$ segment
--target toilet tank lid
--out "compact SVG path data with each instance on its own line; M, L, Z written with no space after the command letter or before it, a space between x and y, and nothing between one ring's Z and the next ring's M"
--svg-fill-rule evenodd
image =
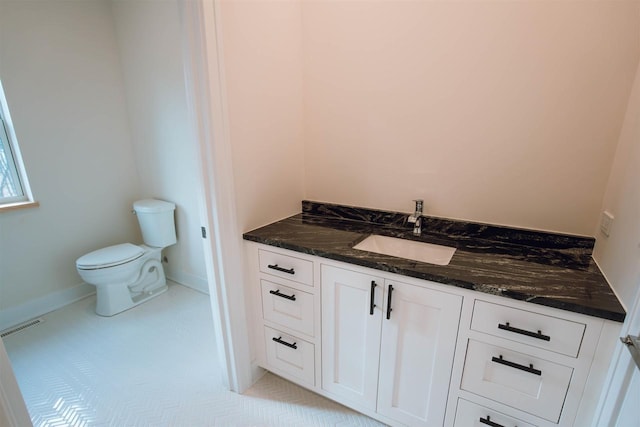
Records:
M93 269L110 267L128 262L138 258L144 254L144 250L140 247L129 243L124 243L100 249L89 253L78 258L76 262L77 268L84 269Z
M133 207L136 212L141 213L157 213L171 211L175 210L175 204L171 202L164 201L155 199L143 199L133 203Z

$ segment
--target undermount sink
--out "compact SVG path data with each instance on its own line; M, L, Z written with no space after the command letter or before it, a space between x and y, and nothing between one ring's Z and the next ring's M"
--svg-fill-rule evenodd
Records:
M371 235L358 244L353 247L354 249L372 252L402 258L438 265L448 265L457 248L397 238L378 235Z

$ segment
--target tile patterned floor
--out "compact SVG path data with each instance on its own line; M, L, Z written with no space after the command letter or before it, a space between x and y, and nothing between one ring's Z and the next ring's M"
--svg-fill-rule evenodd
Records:
M266 375L243 395L229 392L222 387L216 356L208 297L179 285L171 285L167 293L124 313L107 319L94 315L95 297L91 297L44 316L44 322L6 337L4 341L33 422L34 426L308 426L377 426L381 424L271 374Z

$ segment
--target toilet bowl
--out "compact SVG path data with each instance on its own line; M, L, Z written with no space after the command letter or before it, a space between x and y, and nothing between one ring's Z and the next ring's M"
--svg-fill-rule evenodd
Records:
M96 286L97 293L96 306L96 314L103 316L112 316L142 303L162 293L167 290L166 279L161 260L162 249L176 243L175 228L173 219L174 203L152 199L146 199L134 203L134 209L141 227L145 244L139 245L127 243L110 246L86 254L77 259L76 268L80 276L86 283Z

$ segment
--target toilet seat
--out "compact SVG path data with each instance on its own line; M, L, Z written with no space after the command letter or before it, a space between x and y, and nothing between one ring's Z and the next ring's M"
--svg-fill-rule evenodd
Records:
M83 270L93 270L113 267L127 263L139 258L144 255L145 251L139 246L128 243L124 243L103 248L89 253L79 258L76 262L77 268Z

